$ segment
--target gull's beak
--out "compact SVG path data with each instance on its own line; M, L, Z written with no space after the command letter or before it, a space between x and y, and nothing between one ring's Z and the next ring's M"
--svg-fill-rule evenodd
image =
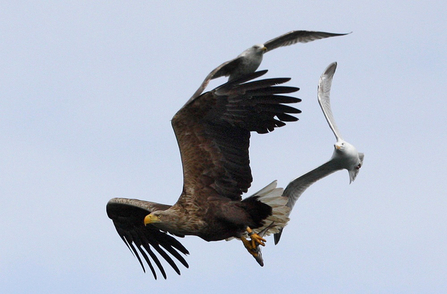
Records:
M147 215L144 219L144 225L148 225L149 224L161 222L160 218L152 214Z

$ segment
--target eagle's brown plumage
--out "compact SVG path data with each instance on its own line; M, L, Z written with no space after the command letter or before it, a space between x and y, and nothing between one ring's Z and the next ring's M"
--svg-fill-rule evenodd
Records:
M172 206L157 204L145 201L117 198L110 200L107 206L107 214L113 221L120 236L137 257L144 269L143 263L139 256L139 252L148 264L155 278L157 277L151 259L155 262L162 274L166 278L165 270L151 248L155 249L179 274L178 268L167 252L187 267L187 263L179 253L189 253L183 246L166 232L179 236L196 235L208 241L220 240L233 237L240 237L248 226L254 229L266 226L265 220L273 214L271 204L265 204L275 198L263 201L258 194L242 200L241 194L248 190L252 181L248 152L250 132L266 133L297 119L293 114L299 113L299 110L284 104L300 102L298 98L282 95L294 92L299 88L276 85L288 82L290 78L278 78L250 81L266 73L266 71L260 71L226 83L211 91L190 99L173 117L172 124L179 146L182 161L184 178L183 190L177 202ZM143 218L150 213L158 217L160 222L144 226ZM276 184L269 189L275 191Z

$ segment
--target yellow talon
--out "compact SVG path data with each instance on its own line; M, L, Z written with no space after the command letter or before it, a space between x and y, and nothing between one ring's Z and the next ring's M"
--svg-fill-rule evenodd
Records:
M262 246L266 246L265 245L266 240L258 235L259 234L252 234L251 237L251 239L253 247L256 247L258 244Z
M265 246L265 244L266 240L258 235L259 234L253 233L253 232L251 228L247 227L247 231L251 239L249 240L248 240L243 237L241 239L248 252L255 257L259 256L258 255L259 250L258 249L258 245Z

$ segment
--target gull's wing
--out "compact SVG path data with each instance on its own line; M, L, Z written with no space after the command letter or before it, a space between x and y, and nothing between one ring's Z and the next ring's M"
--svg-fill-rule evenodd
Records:
M252 180L251 170L249 164L249 146L250 132L267 133L290 122L299 120L294 115L301 111L286 104L300 102L300 99L283 95L284 94L296 92L298 88L278 85L291 80L287 78L276 78L251 81L267 72L260 71L226 83L214 90L205 93L196 98L190 100L176 113L171 122L178 142L182 160L184 179L184 192L179 201L185 197L195 197L194 203L207 200L214 193L220 197L225 197L235 200L241 200L241 195L250 187ZM189 191L209 191L205 193L196 192L193 196ZM197 200L200 196L204 199Z
M210 72L196 91L192 96L191 99L193 99L199 96L204 90L212 79L213 79L224 76L228 76L238 67L241 62L242 58L243 57L237 57L223 63Z
M342 139L341 135L337 127L331 110L330 99L330 93L332 81L337 65L337 63L335 62L329 65L321 76L319 80L318 89L318 101L326 119L335 136L338 141Z
M163 258L167 261L170 266L180 275L180 271L171 256L181 262L184 266L188 268L188 264L180 253L185 254L189 254L188 250L179 242L173 237L151 225L145 226L143 222L144 217L155 210L165 210L171 206L141 200L120 198L114 198L109 201L106 207L107 214L112 220L119 235L124 242L138 260L144 271L145 269L140 254L144 259L150 268L155 279L158 279L152 262L154 262L166 280L166 273L159 259L153 251L153 249Z
M305 43L320 39L331 37L342 36L350 33L331 33L327 32L313 31L298 30L296 31L292 31L270 40L264 43L264 45L267 49L266 52L270 51L279 47L291 45L297 43Z
M283 196L288 198L287 206L291 208L290 213L298 199L304 192L308 188L314 183L336 171L342 169L335 160L331 160L327 162L314 169L290 182L283 192ZM282 227L279 232L274 235L275 245L279 242L283 229Z

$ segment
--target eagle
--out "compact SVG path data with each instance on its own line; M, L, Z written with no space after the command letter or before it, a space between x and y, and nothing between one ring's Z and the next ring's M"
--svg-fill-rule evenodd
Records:
M252 131L262 134L271 132L276 128L299 119L295 116L302 111L287 104L300 103L301 99L286 94L298 91L297 87L283 85L291 78L270 78L258 79L268 71L264 69L227 82L208 92L189 99L186 103L173 117L171 123L179 146L183 171L183 188L180 196L174 206L135 199L117 198L111 199L106 206L107 215L113 222L118 234L137 259L145 272L143 260L147 263L155 279L157 279L156 267L166 280L167 275L157 253L180 275L180 271L175 259L188 269L189 266L184 257L190 252L173 236L182 237L189 235L195 235L207 241L227 240L234 238L240 239L250 254L257 258L258 247L265 244L263 236L278 232L287 224L290 209L286 206L287 198L282 196L283 189L276 187L276 180L251 196L242 199L242 194L247 192L253 180L249 163L249 140Z
M280 47L292 45L298 43L305 43L326 38L346 35L350 33L334 33L318 31L294 30L274 38L261 44L256 44L245 50L235 58L232 59L223 63L210 72L206 77L200 86L193 95L192 97L196 97L201 94L208 84L210 80L224 76L228 76L230 81L241 77L245 75L256 71L261 64L264 54L272 50Z

